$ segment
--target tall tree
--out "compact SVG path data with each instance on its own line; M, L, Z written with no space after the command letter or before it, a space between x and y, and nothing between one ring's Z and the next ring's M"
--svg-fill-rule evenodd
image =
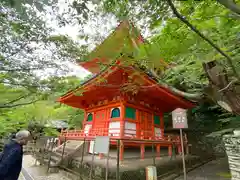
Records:
M115 1L105 0L98 4L101 10L114 15L120 19L126 18L144 22L145 26L151 29L154 34L143 47L136 47L137 55L132 61L139 61L139 59L149 59L146 68L150 69L161 85L169 88L174 93L185 97L191 99L197 100L206 98L212 100L222 107L235 114L240 114L240 73L239 52L239 45L238 41L239 37L239 17L236 11L238 5L238 1L234 4L235 10L231 9L230 3L234 1L225 1L229 3L206 1L173 1L169 0L165 1L158 0L154 1L146 1L141 3L137 0L130 1L126 0ZM164 66L158 62L161 57L172 66L160 76L150 67L157 66Z
M1 99L0 108L8 108L31 103L40 100L34 98L36 94L42 94L45 98L47 94L51 94L51 91L55 90L59 80L69 72L69 68L68 63L75 62L75 59L81 55L85 49L82 49L77 42L75 42L67 36L61 35L53 35L53 29L47 26L46 20L39 10L38 11L40 5L42 6L41 10L44 11L43 4L41 5L28 1L32 6L23 3L23 1L2 1L0 4L0 32L1 30L0 39L0 86L3 87L2 91L7 90L0 95ZM51 78L52 81L44 80L47 77ZM9 94L7 100L5 93L7 93Z
M42 98L42 93L36 93L30 97L26 96L26 100L18 100L17 106L14 106L14 103L10 104L11 108L6 108L7 104L5 104L4 108L0 108L0 116L1 126L0 137L9 134L7 133L15 132L20 129L26 129L30 125L30 130L38 132L41 130L44 131L46 128L44 128L46 124L52 121L57 120L62 120L68 122L70 127L78 128L82 126L81 125L83 118L83 111L78 109L74 109L70 107L63 105L59 104L55 102L58 97L70 89L79 85L80 80L76 77L63 77L58 79L58 84L55 84L54 91L51 91L51 95L48 95L47 98ZM14 95L18 95L19 91L21 95L25 89L18 87L8 87L1 86L4 88L0 88L2 98L0 103L8 101L15 98ZM50 132L56 132L53 128L47 128L49 134ZM44 80L54 83L55 78ZM30 101L32 97L39 101L34 102ZM31 103L24 103L25 101L29 101ZM22 103L21 107L18 105Z

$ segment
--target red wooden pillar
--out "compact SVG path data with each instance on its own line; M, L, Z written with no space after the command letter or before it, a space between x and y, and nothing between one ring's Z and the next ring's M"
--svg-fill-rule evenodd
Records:
M177 148L179 156L180 154L181 156L182 152L181 144L178 144Z
M157 154L157 158L160 158L160 153L161 149L160 151L161 147L159 143L156 147Z
M189 153L189 147L187 143L186 148L186 155L190 154Z
M168 155L171 156L172 156L172 144L170 143L171 141L171 137L169 135L168 138L169 143L168 150Z
M145 149L145 144L141 144L140 148L141 152L141 159L144 159Z
M152 130L151 134L152 132L151 136L152 138L150 139L154 140L156 138L155 135L155 129L154 118L154 114L152 114Z
M120 161L123 161L124 157L124 147L123 140L120 140L120 153L119 157Z
M107 108L109 109L106 109L104 123L103 121L104 125L104 128L100 129L97 130L99 130L98 134L100 134L102 136L108 136L109 132L109 123L111 115L111 108ZM99 159L103 159L104 155L103 153L99 153Z
M142 141L140 145L140 153L141 159L144 159L145 150L144 137L144 133L145 132L141 131L141 136L140 134Z
M125 135L124 136L125 132L124 134L125 126L125 120L124 122L125 118L125 107L123 103L121 103L121 104L120 108L121 106L120 113L120 136L121 140Z
M88 112L84 111L84 120L82 122L82 127L85 128L85 126L84 126L86 122L87 118L87 113Z
M169 145L168 148L168 155L171 156L172 156L172 145Z
M120 156L119 154L120 161L123 161L124 157L124 143L122 139L123 139L125 135L124 131L125 133L125 107L123 103L124 102L121 102L121 106L119 107L121 107L120 112L120 138L119 136L120 140Z
M180 137L181 136L177 136L177 140L176 138L177 142L177 152L180 156L182 152L181 144Z
M140 115L140 112L137 108L136 110L136 132L135 130L136 134L136 138L139 138L140 134L140 117L139 119Z
M164 137L164 122L163 113L160 113L160 122L161 132L161 136Z

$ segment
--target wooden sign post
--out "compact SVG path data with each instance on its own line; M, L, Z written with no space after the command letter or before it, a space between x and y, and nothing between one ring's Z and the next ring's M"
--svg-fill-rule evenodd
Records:
M180 140L181 142L182 154L183 168L184 180L187 180L186 172L185 159L184 147L183 136L182 129L184 128L188 128L187 115L187 111L184 109L179 108L175 109L172 113L173 127L175 129L180 129Z

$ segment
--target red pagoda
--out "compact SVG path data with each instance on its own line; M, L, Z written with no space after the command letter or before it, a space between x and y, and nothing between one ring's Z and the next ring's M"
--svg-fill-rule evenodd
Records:
M130 63L126 63L125 58L129 56L139 44L144 43L143 38L134 26L128 21L122 21L112 34L105 39L103 43L96 47L87 57L88 61L81 63L80 65L95 75L94 77L85 82L79 87L63 95L58 101L73 107L83 109L85 113L83 124L83 129L78 131L74 130L62 131L60 138L65 136L67 139L82 140L87 138L91 139L97 136L110 136L111 140L121 139L120 154L120 159L123 160L124 156L124 148L129 147L139 147L141 151L141 158L144 158L145 147L154 143L156 147L157 156L160 156L160 147L168 147L169 156L171 155L173 143L177 144L179 152L181 148L178 137L165 136L164 129L163 113L172 111L177 108L189 109L194 106L191 102L173 94L167 89L158 85L157 81L145 72L136 66ZM121 90L130 83L134 84L134 87L138 87L136 93ZM113 146L117 141L111 141ZM185 144L187 144L187 139L185 136ZM136 140L136 142L127 140ZM127 48L123 48L127 44Z

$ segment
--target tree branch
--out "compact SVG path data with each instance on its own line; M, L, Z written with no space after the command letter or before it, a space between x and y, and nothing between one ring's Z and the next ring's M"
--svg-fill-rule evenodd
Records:
M239 15L240 15L240 8L236 3L235 5L234 1L230 0L217 0L218 2L226 8L235 13Z
M43 87L39 85L27 84L18 83L10 82L0 81L0 83L10 85L17 86L26 87L30 88L28 87L34 88L38 88Z
M0 72L9 72L22 71L30 71L43 69L46 67L41 67L43 68L23 68L9 69L2 68L2 70L0 67Z
M235 83L239 81L236 79L235 79L230 82L229 83L227 86L219 90L219 92L225 91L226 90Z
M178 96L184 97L191 100L201 100L203 98L204 94L202 93L188 93L180 90L174 87L167 84L168 83L163 82L159 76L154 70L150 70L153 76L158 80L157 84L152 85L148 86L141 86L141 88L150 88L154 86L159 86L159 85L164 88L168 89L172 93ZM102 64L109 67L116 66L120 67L121 68L125 68L130 66L120 64L110 63L108 64L104 63L105 64L101 63ZM126 86L130 84L131 83L126 83L122 85L110 85L112 84L103 85L97 84L97 86L105 86L115 88L120 88L120 86ZM140 71L139 71L140 73L142 72ZM136 48L138 48L137 46ZM136 69L138 69L137 67Z
M0 71L7 72L22 71L29 71L40 70L48 68L56 68L56 64L51 64L52 63L48 64L45 64L41 66L37 67L30 67L26 68L24 67L9 69L2 67L4 68L0 68Z
M0 104L0 109L7 108L11 108L19 106L28 105L36 102L39 101L39 100L40 99L28 102L16 104L8 105L3 105L5 104L1 105Z
M171 9L174 14L179 19L185 24L193 31L197 34L210 45L218 52L224 57L225 57L234 74L237 78L239 80L240 80L240 76L237 71L234 65L233 64L233 60L223 51L213 42L205 36L194 26L184 17L179 13L171 0L167 0L168 3Z
M31 42L35 39L33 37L31 38L26 42L20 45L20 47L15 51L9 54L6 58L7 59L8 59L13 56L17 54L23 50L26 46L30 44L30 42Z
M19 86L27 88L50 88L50 89L55 87L53 86L44 85L30 84L24 84L20 83L10 82L0 81L0 83L14 86Z
M184 97L188 99L195 100L201 100L203 98L204 94L202 93L188 93L180 90L174 87L169 85L161 80L157 74L154 70L151 70L151 72L156 79L158 79L158 84L163 87L169 90L174 94L179 96Z
M31 95L32 94L34 93L30 93L20 96L17 98L13 100L3 104L4 105L8 105L16 102L22 99Z

